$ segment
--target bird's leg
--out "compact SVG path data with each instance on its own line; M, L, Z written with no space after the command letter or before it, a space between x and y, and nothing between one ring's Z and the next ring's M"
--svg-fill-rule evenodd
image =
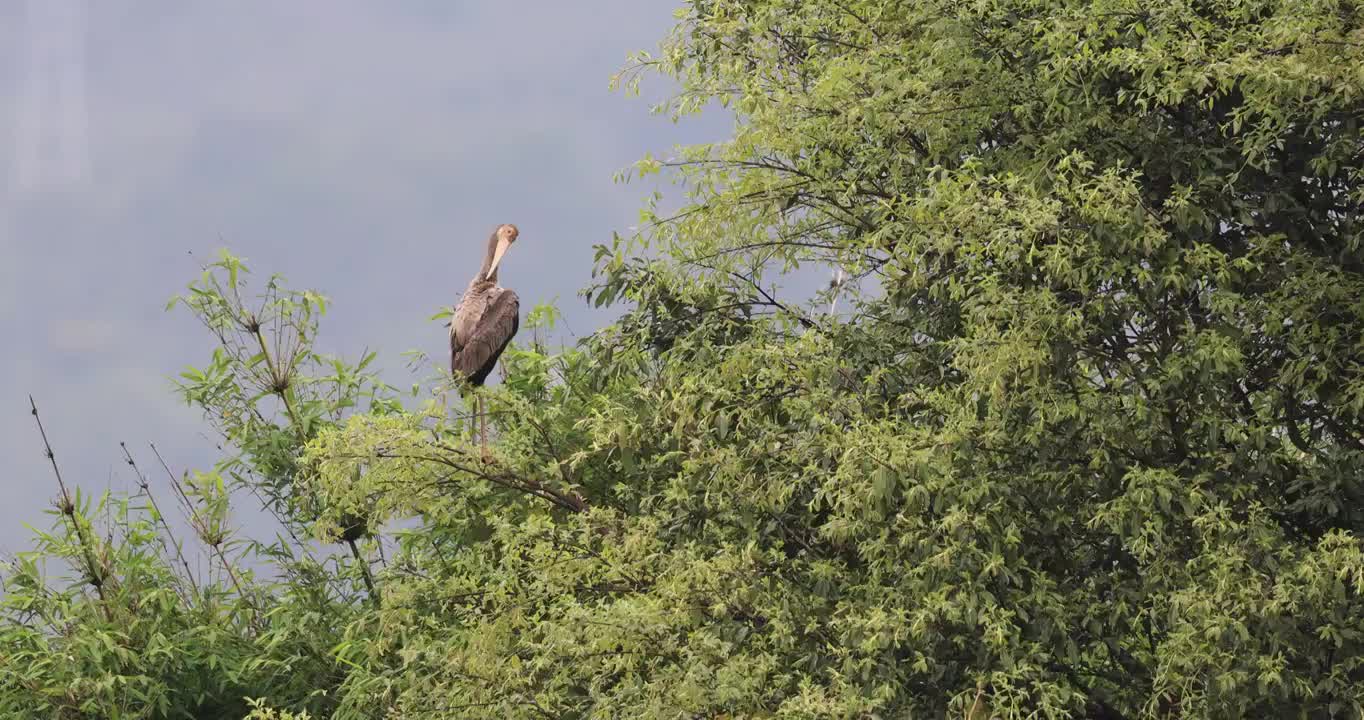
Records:
M488 456L486 446L486 440L483 431L482 425L483 419L483 397L475 391L473 394L474 405L471 416L471 430L472 440L478 442L480 447L480 455L485 461Z
M490 457L487 446L487 419L485 401L480 393L478 400L478 411L480 432L481 456L484 462L490 462Z

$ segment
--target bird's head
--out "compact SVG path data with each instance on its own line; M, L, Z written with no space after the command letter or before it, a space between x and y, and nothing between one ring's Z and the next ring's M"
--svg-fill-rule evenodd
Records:
M492 240L494 245L492 261L483 279L490 280L495 276L499 264L506 251L516 240L519 235L519 229L514 224L503 224L498 226L494 233Z

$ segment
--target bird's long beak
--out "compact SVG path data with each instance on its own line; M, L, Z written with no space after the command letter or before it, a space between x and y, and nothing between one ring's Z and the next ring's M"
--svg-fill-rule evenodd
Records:
M494 254L489 270L485 276L485 280L489 279L496 271L501 260L511 243L505 239L499 239Z

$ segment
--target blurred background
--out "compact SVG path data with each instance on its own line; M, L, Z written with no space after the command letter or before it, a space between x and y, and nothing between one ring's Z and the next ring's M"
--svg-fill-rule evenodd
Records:
M27 402L35 396L66 480L93 492L135 485L117 444L126 440L147 471L156 466L145 448L154 441L175 469L207 468L218 455L204 423L172 393L170 381L185 365L205 363L214 343L187 312L164 307L222 246L246 258L258 281L277 271L294 287L318 289L335 301L321 328L320 349L356 358L365 347L377 349L386 380L405 387L415 380L400 353L419 349L440 358L446 350L445 328L427 317L454 302L481 260L482 244L496 223L516 222L522 236L500 275L528 307L555 300L564 315L564 339L585 335L610 319L575 296L591 276L591 246L633 226L644 196L661 187L652 183L615 184L611 175L647 153L726 137L731 120L718 111L677 125L648 109L673 88L657 76L646 80L643 99L608 90L609 79L636 50L653 50L673 23L670 0L590 0L585 3L424 0L185 1L0 0L0 479L0 549L12 554L29 544L24 522L48 526L44 511L57 492Z

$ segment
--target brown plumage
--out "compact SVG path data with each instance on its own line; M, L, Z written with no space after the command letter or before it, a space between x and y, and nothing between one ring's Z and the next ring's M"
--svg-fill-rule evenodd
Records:
M472 385L482 385L519 327L519 299L515 292L504 288L494 288L489 292L460 303L468 315L463 333L458 330L458 325L452 324L451 343L451 373L464 375Z
M451 372L458 378L463 378L472 386L482 385L519 327L519 299L515 292L498 285L498 268L505 253L516 240L520 232L515 225L502 224L489 237L484 261L478 273L471 281L453 315L450 326ZM484 453L486 458L486 422L480 407L479 418L484 426L481 433Z

